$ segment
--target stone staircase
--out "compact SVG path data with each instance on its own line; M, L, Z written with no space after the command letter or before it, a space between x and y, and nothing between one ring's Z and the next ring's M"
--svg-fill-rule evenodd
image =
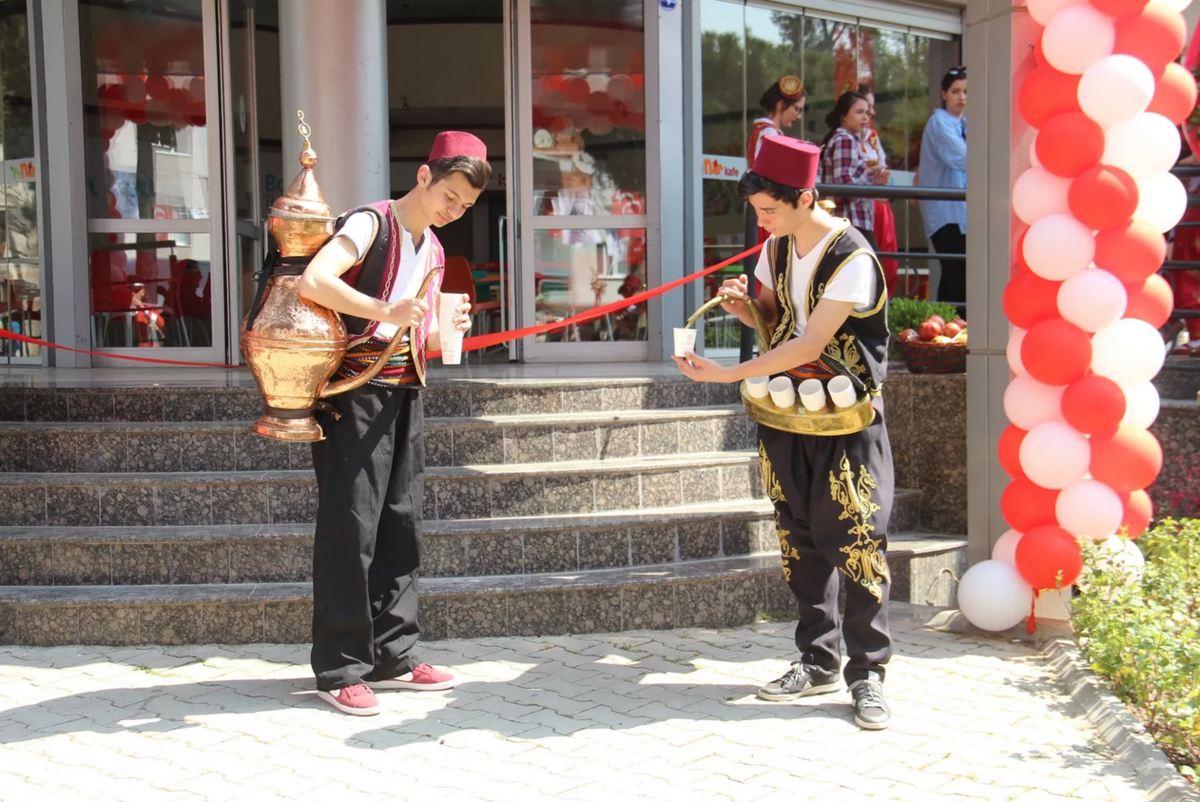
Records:
M780 575L771 507L763 498L752 424L743 416L734 387L673 380L628 378L587 381L457 381L433 383L425 395L427 475L421 616L425 638L544 634L743 624L765 614L794 615L794 602ZM259 414L260 399L252 387L137 387L110 389L0 387L0 559L0 644L72 644L304 642L310 638L312 525L316 497L309 446L280 444L247 433L247 423ZM894 599L946 603L952 591L942 569L965 569L965 538L921 533L920 490L899 490L889 536Z

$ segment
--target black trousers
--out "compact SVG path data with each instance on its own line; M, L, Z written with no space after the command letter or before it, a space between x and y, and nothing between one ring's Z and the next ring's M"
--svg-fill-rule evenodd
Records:
M319 496L314 549L313 584L313 643L311 661L319 690L334 690L368 680L386 679L409 672L417 663L411 652L419 637L417 573L420 563L424 482L423 417L420 391L366 386L328 399L342 417L322 416L320 421L327 439L312 446Z
M965 261L941 261L941 274L936 301L965 303L966 296ZM957 254L962 255L966 253L966 235L957 224L952 223L942 227L931 236L931 241L936 251L941 254Z
M832 677L841 669L841 640L844 636L849 659L843 673L848 684L875 672L882 678L892 650L887 615L890 575L886 561L886 533L894 496L894 470L881 401L876 399L876 419L864 432L834 437L789 434L763 425L758 426L759 448L764 485L776 511L776 528L781 550L783 574L799 604L799 621L794 635L803 662L818 667ZM839 613L839 578L846 591L844 620Z

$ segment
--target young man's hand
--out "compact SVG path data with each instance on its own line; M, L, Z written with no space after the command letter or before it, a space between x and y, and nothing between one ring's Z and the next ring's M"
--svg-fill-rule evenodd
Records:
M421 326L429 309L428 303L422 299L405 299L388 304L380 318L381 322L388 322L400 328L417 327Z
M685 357L671 356L683 374L694 381L700 382L729 383L737 381L732 370L713 361L697 355L693 352L689 352Z
M472 323L470 315L471 307L466 294L461 295L462 303L455 308L456 315L453 320L454 329L466 333L471 327Z
M717 291L718 294L732 300L721 303L723 311L735 315L741 306L740 302L748 299L748 280L746 275L742 274L735 278L726 280Z

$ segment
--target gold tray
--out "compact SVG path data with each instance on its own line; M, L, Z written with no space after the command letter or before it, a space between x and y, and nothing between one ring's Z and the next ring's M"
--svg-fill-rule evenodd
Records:
M829 400L824 411L815 413L810 412L798 401L791 407L786 409L776 406L769 395L761 399L755 398L749 394L746 383L742 381L740 391L746 412L751 419L760 424L780 430L798 434L821 436L836 436L850 434L865 430L875 419L875 411L869 395L865 395L848 408L838 408Z
M864 395L848 408L839 409L828 399L824 412L811 413L798 402L789 409L778 408L769 397L759 399L751 397L743 380L740 390L746 412L752 420L766 426L790 433L821 436L837 436L855 433L866 429L874 420L875 412L870 395ZM755 303L750 306L760 344L760 353L765 353L770 347L770 333ZM684 324L689 328L708 311L720 305L725 299L719 296L715 296L697 310Z

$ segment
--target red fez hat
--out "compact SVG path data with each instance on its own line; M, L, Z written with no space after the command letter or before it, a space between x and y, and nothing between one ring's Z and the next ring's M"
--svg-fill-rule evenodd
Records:
M820 156L820 150L816 145L783 135L770 135L763 138L761 148L755 159L751 172L782 185L798 189L810 189L816 186Z
M454 158L461 156L472 156L484 161L488 158L485 144L477 137L469 133L456 131L444 131L437 135L430 152L428 161L432 162L437 160Z

